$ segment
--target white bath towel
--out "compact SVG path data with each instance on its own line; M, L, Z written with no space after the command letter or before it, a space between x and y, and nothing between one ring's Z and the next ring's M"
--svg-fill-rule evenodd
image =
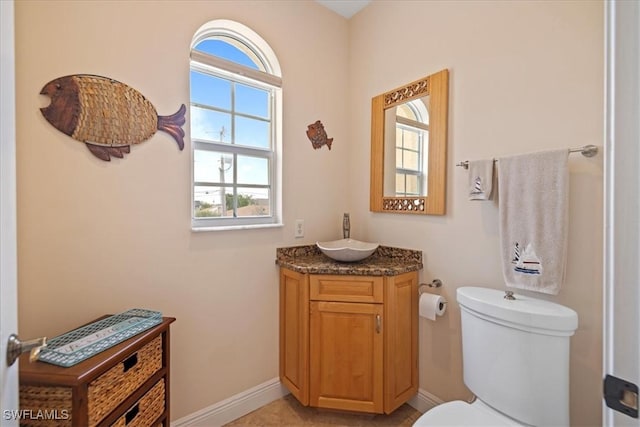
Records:
M564 149L502 158L498 159L498 181L501 248L504 279L506 286L557 295L563 283L566 263L568 216L568 149Z
M494 160L490 159L491 160L483 160L469 161L469 168L468 172L469 182L469 200L489 200L491 196L493 180Z

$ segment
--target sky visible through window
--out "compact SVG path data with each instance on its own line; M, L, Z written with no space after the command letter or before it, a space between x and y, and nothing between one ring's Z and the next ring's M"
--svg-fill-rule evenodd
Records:
M193 69L190 74L191 94L191 134L194 139L247 147L260 150L271 150L271 95L270 90L236 82ZM256 203L264 205L269 198L269 190L265 188L243 186L248 185L269 185L269 159L263 156L252 156L251 153L236 154L237 162L233 163L233 154L220 151L200 150L196 146L194 153L194 181L215 184L229 184L234 182L234 171L236 174L237 192L244 197L251 197ZM223 58L256 70L264 70L263 64L257 64L243 51L222 40L208 39L199 43L194 49L204 53ZM194 199L196 206L205 203L217 206L222 204L222 194L234 194L231 187L224 188L217 186L195 186L194 191ZM229 211L232 207L223 207L223 214ZM256 214L269 214L267 206L266 212L263 210Z
M202 41L196 45L195 49L204 53L220 57L257 70L260 69L254 61L250 59L248 55L239 49L223 40L213 39L208 39Z

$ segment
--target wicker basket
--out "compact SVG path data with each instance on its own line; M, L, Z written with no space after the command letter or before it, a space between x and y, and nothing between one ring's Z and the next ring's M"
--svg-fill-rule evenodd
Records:
M161 416L165 408L165 389L164 378L154 385L140 400L112 425L116 427L147 427L152 426L154 422Z
M68 387L26 386L20 386L20 409L24 411L24 415L20 422L20 426L29 427L64 427L71 426L72 404L72 389Z
M88 403L89 425L94 426L110 413L148 379L156 372L162 368L162 337L158 336L133 355L128 357L105 373L90 383L88 389Z

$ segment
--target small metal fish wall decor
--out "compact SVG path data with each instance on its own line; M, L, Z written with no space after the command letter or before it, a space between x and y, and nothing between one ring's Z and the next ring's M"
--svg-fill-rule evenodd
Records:
M159 130L167 133L174 138L180 150L184 148L184 131L181 126L185 123L186 108L184 104L171 116L159 116L153 106L141 93L127 85L109 78L93 75L76 74L62 77L52 80L43 87L40 93L49 96L51 100L50 105L41 109L42 114L50 124L60 131L85 144L93 155L104 161L111 161L111 156L122 158L130 152L131 145L143 142L150 138Z
M331 150L333 138L328 138L327 134L321 121L317 120L314 124L309 124L306 133L308 137L311 142L314 149L320 149L323 145L327 145L328 149Z

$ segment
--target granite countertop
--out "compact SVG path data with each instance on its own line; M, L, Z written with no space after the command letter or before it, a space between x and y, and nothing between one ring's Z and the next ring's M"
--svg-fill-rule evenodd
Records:
M379 246L371 256L363 260L355 262L342 262L336 261L323 254L316 245L307 245L281 248L276 248L276 265L301 273L319 274L386 276L391 276L418 270L423 268L421 251L383 246Z

